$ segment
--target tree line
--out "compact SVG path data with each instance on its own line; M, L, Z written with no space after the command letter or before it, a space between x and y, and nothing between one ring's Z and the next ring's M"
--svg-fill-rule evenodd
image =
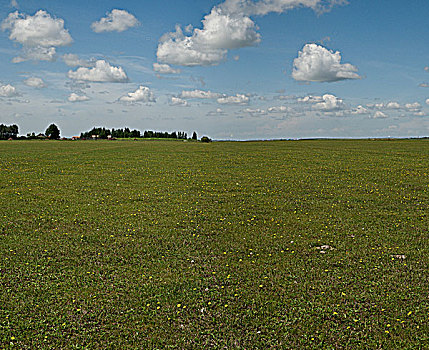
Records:
M142 132L138 130L130 130L129 128L113 129L108 129L104 127L94 127L89 131L81 133L80 138L83 139L106 139L129 138L137 139L138 138L156 138L163 139L192 140L198 140L197 134L194 130L192 137L188 138L188 134L182 131L164 132L148 130ZM34 133L28 133L26 137L24 136L19 137L19 139L35 139L39 138L60 139L60 130L55 124L51 124L46 130L44 134L41 133L37 135ZM19 129L17 125L12 125L8 126L1 123L0 128L0 139L18 139ZM206 136L203 136L200 141L209 142L212 140Z

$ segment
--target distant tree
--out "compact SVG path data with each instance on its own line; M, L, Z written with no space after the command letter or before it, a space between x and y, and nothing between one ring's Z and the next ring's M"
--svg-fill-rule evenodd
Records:
M197 134L194 130L192 137L192 140L197 140L198 138Z
M204 136L201 138L201 142L205 143L209 143L213 141L209 138L210 137Z
M59 139L60 137L60 131L58 127L54 124L52 124L46 129L45 134L45 135L51 139Z

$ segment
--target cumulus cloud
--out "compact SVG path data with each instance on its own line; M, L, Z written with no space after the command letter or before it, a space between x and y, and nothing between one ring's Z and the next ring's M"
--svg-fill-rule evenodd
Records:
M182 91L181 95L179 96L183 99L216 99L221 97L222 95L218 93L214 93L210 91L197 90L194 90L190 91Z
M361 105L360 105L355 108L352 109L350 113L354 115L365 115L370 113L369 110Z
M405 108L408 110L412 112L418 112L420 111L422 107L420 103L416 102L414 103L409 103L405 105Z
M100 19L100 21L92 23L91 27L94 32L98 33L105 32L109 32L113 31L122 32L128 29L139 25L139 21L137 20L135 16L124 10L114 9L109 13L108 12L106 17Z
M302 98L298 98L298 102L307 103L315 103L322 102L324 101L322 96L314 96L310 95Z
M71 102L75 103L76 102L81 102L88 101L89 99L89 97L85 95L79 95L75 93L70 93L72 94L68 97L68 101Z
M12 97L19 96L19 94L14 86L8 84L6 85L0 85L0 97Z
M186 36L178 25L175 32L168 33L162 36L158 45L157 56L158 60L165 63L184 66L205 66L216 65L225 60L228 50L258 45L261 40L261 35L257 32L258 27L250 17L266 15L272 12L281 13L297 7L309 7L315 10L319 11L343 0L263 0L259 1L243 0L227 0L212 8L211 12L202 19L202 29L186 26L184 31L191 34Z
M250 100L248 96L241 94L237 94L234 96L226 96L218 98L217 101L219 104L232 105L244 105L248 104Z
M179 69L175 69L168 65L169 64L164 64L154 63L153 66L153 70L158 73L163 74L180 74L181 72L181 70Z
M427 83L423 83L419 84L419 87L424 87L425 88L429 87L429 84Z
M171 97L170 104L172 106L179 106L186 107L190 106L188 102L188 101L185 100L178 97Z
M268 108L268 112L271 113L282 113L291 112L293 109L291 107L285 106L274 106L276 107L272 107Z
M429 72L429 66L427 66L423 69L427 72Z
M128 82L128 77L123 68L121 67L116 67L112 66L107 62L103 60L97 60L93 68L80 67L75 71L68 71L68 77L73 80L95 82L104 82L123 83Z
M315 104L312 108L316 110L324 111L329 112L338 110L344 108L344 105L343 100L333 95L329 94L326 94L322 96L323 102L319 102Z
M65 46L71 44L73 40L68 31L64 27L64 20L59 18L54 18L44 10L40 10L33 16L21 14L17 11L9 14L7 18L2 23L1 27L3 31L10 31L9 39L23 45L23 55L13 60L14 63L17 63L28 60L37 60L52 61L55 59L56 47Z
M37 77L31 77L25 80L24 79L24 84L30 87L38 88L45 88L46 86L46 85L42 79Z
M401 109L401 105L397 102L389 102L386 106L387 109Z
M95 63L95 61L89 61L81 59L79 59L79 56L75 54L64 54L62 57L66 65L70 67L78 67L78 66L87 68L94 67Z
M296 81L317 82L334 82L349 79L360 79L360 76L356 72L358 71L357 67L347 63L341 63L341 55L340 51L334 52L316 44L306 44L303 49L299 52L298 57L294 60L292 76Z
M427 105L429 105L429 99L427 99L426 102Z
M135 92L131 92L126 95L128 96L124 96L119 99L122 102L136 103L137 102L149 103L150 102L156 102L156 100L153 93L149 88L150 87L140 86Z
M374 115L373 116L374 119L381 119L388 118L388 114L387 116L384 112L380 111L376 111Z

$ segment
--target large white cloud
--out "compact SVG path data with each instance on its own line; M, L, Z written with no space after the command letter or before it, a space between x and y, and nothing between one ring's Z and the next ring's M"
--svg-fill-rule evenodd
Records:
M75 93L73 93L68 97L68 101L71 102L75 103L76 102L81 102L88 101L89 99L89 97L85 95L79 95Z
M114 9L109 13L108 12L106 17L100 19L100 21L92 23L91 27L94 32L98 33L105 32L109 32L113 31L122 32L128 29L139 25L139 21L137 20L135 16L124 10Z
M245 95L241 94L237 94L234 96L226 96L218 98L217 101L219 104L230 105L245 105L249 103L250 99Z
M116 67L112 66L107 62L103 60L97 60L93 68L80 67L75 71L68 71L68 77L74 80L94 82L105 82L124 83L128 81L127 75L122 67Z
M296 81L317 82L333 82L348 79L360 79L360 77L357 73L357 67L347 63L341 63L341 56L340 52L334 52L316 44L306 44L295 60L293 69L292 76Z
M420 111L422 107L420 103L416 102L414 103L407 103L405 106L406 109L412 112L418 112Z
M95 61L91 61L80 59L78 55L74 54L64 54L62 57L66 65L70 67L78 67L78 66L87 68L94 67L95 63Z
M154 71L161 74L180 74L181 72L181 70L179 69L175 69L168 65L169 64L164 64L154 63L153 66Z
M180 96L183 99L216 99L222 97L222 95L218 93L214 93L210 91L196 90L189 91L183 90Z
M149 88L144 86L140 86L135 92L131 92L126 95L128 96L124 96L119 99L120 101L125 102L133 103L138 102L148 103L149 102L156 102L156 100L153 93Z
M323 102L319 102L312 106L313 110L318 110L327 112L339 110L343 108L344 108L344 104L343 100L333 95L329 94L325 94L322 98L323 98Z
M38 88L38 89L47 87L46 86L46 85L42 79L37 77L31 77L25 80L24 79L24 84L30 87Z
M250 0L228 0L212 8L211 12L202 19L202 29L187 27L191 34L186 36L178 25L176 31L163 35L160 40L157 52L158 61L169 64L185 66L205 66L216 65L225 60L228 50L257 45L261 40L261 35L257 32L258 28L251 17L263 15L273 12L281 13L296 7L309 7L317 11L321 9L325 3L329 6L343 1L339 0L263 0L254 2Z
M64 27L64 20L59 18L54 18L44 10L40 10L33 16L21 14L17 11L9 14L7 18L3 21L1 26L2 30L10 32L9 39L23 45L23 56L14 59L13 62L17 63L27 60L38 60L53 61L56 53L56 47L65 46L71 44L73 40L68 31Z
M19 94L14 86L8 84L6 85L0 85L0 97L12 97L19 96Z

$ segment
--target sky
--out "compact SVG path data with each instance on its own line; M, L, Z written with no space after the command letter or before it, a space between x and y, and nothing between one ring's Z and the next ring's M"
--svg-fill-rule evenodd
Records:
M19 125L21 135L31 132L43 132L51 122L57 124L63 136L72 137L97 126L145 130L197 132L217 140L325 138L408 137L429 136L429 1L367 0L230 0L219 1L199 0L94 0L90 1L24 0L0 0L0 123Z

